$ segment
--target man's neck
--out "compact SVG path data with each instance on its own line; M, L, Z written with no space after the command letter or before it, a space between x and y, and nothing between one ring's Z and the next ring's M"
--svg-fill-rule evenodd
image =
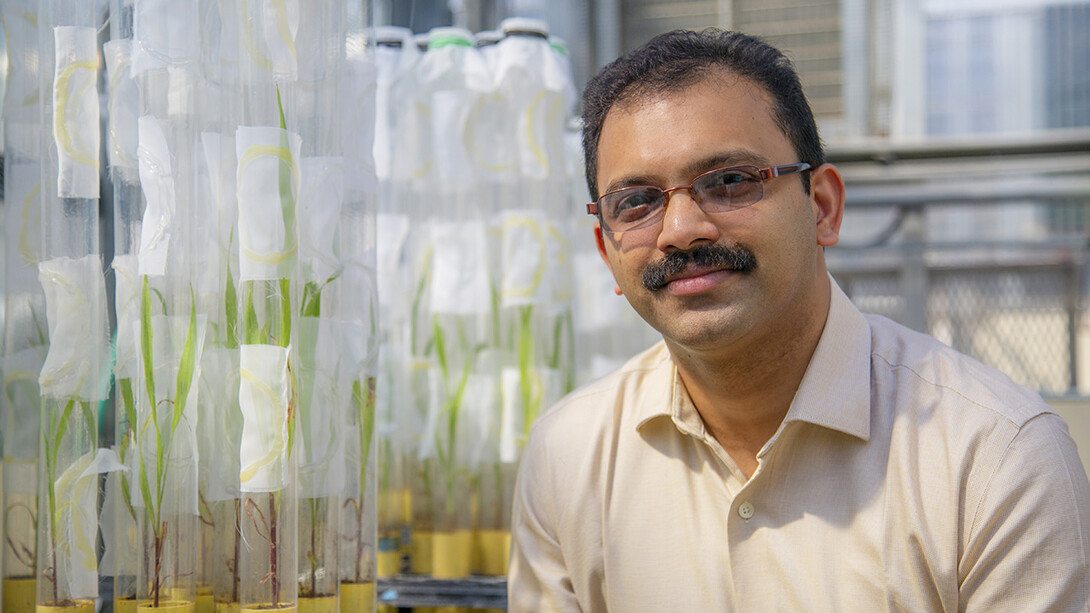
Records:
M671 352L683 382L708 431L734 460L748 479L758 467L757 454L778 429L788 411L820 339L828 312L828 300L825 307L795 326L783 326L774 332L775 338L762 337L736 342L725 352L713 356L687 352L671 346Z

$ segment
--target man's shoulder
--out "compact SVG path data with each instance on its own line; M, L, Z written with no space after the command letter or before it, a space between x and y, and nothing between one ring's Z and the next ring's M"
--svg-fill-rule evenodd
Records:
M1014 381L1004 373L948 346L932 336L915 331L881 316L867 314L866 318L872 331L871 361L873 386L892 385L898 387L880 392L886 394L894 393L900 399L914 399L913 404L929 409L948 407L963 411L975 411L982 416L989 415L1008 422L1016 428L1040 414L1053 412L1038 393Z

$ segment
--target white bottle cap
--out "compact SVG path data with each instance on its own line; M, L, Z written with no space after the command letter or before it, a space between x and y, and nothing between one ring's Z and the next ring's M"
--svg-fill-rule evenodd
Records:
M473 47L473 34L466 29L454 27L435 27L428 32L429 40L428 44L429 48L454 44Z
M398 44L405 46L412 43L414 35L409 28L397 26L376 26L374 29L374 40L376 44Z
M548 25L545 21L537 19L520 17L511 17L501 21L500 28L504 35L519 34L529 34L538 35L543 38L547 38L549 34L549 29Z
M502 39L503 35L499 30L485 30L475 34L474 39L475 45L478 47L483 47L498 43Z

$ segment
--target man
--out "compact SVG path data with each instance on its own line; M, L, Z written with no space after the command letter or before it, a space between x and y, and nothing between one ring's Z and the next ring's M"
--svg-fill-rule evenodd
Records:
M861 314L828 276L822 250L837 243L845 191L839 171L825 162L811 112L789 60L761 40L733 32L667 33L608 66L589 83L584 98L584 149L599 251L615 277L617 289L664 339L620 370L570 395L536 421L525 452L515 496L509 598L511 612L776 611L1090 611L1090 486L1065 425L1036 394L932 339L880 317Z

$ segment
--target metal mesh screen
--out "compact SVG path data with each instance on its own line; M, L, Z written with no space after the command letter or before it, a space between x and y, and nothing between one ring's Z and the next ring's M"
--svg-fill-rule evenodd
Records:
M850 276L837 275L837 281L856 306L863 312L882 315L903 323L905 305L898 279L895 275L883 274L855 274Z
M1047 396L1062 396L1072 390L1073 316L1079 322L1080 316L1072 313L1070 296L1075 279L1066 266L1019 269L933 270L929 273L927 305L928 332L944 343L1006 373L1014 380ZM904 321L905 302L896 272L837 275L837 281L861 311L884 315L896 321Z
M940 340L1006 373L1016 381L1048 395L1062 395L1069 389L1071 381L1070 362L1070 323L1067 305L1067 273L1062 269L993 271L932 272L928 305L928 319L931 334Z

